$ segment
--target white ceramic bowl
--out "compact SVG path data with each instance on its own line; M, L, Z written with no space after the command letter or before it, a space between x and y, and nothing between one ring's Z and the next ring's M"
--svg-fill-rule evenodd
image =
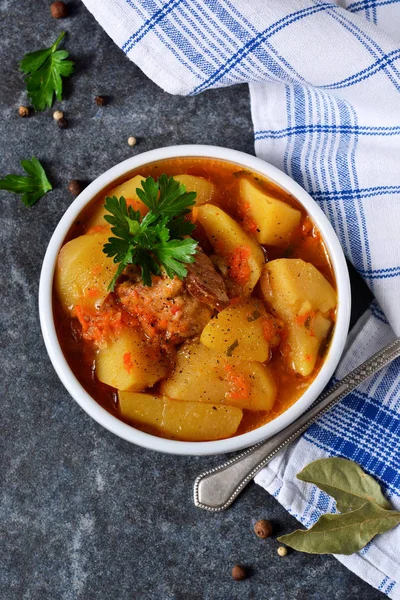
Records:
M348 331L351 301L348 271L340 244L328 220L312 198L299 185L278 169L262 160L235 150L205 145L181 145L153 150L128 159L105 172L87 187L74 201L62 217L48 245L41 272L39 292L39 310L42 331L47 350L56 372L69 393L88 414L107 429L125 440L150 449L167 453L187 455L199 455L225 453L248 447L271 436L291 423L307 409L323 390L334 372L343 351ZM53 319L52 306L52 295L53 279L57 256L70 227L85 205L104 188L120 177L145 164L164 159L190 156L214 158L228 161L267 177L289 192L301 203L316 225L322 235L331 259L337 283L338 299L337 321L328 354L318 375L300 399L274 420L250 432L228 439L204 442L187 442L164 439L143 432L121 421L101 407L85 390L78 381L69 367L58 342Z

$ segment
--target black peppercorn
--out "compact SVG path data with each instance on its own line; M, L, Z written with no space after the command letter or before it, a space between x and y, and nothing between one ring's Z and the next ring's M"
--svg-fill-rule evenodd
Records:
M68 16L68 7L61 1L54 1L50 6L51 15L55 18L57 19L62 18L64 18Z
M68 187L69 191L75 196L78 196L82 190L82 185L80 181L75 179L74 179L69 182Z
M273 530L271 522L267 520L263 519L260 519L254 526L254 531L256 535L260 538L265 539L271 536Z
M67 129L69 124L68 123L67 119L64 117L63 117L57 121L58 127L61 129Z
M232 569L232 578L236 581L240 581L244 580L247 576L247 572L245 568L243 566L239 565L235 565Z
M106 97L98 95L95 98L95 103L99 106L105 106L107 103Z

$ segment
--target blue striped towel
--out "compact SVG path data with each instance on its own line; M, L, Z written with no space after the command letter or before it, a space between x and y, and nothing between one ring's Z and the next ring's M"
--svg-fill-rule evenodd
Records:
M148 76L165 90L174 94L194 95L210 88L249 82L250 88L256 153L291 176L311 194L331 221L346 254L369 285L376 299L349 337L345 356L336 374L338 379L400 333L400 246L398 240L400 223L400 0L341 0L337 3L320 0L136 0L84 0L85 4L117 44ZM350 395L334 410L322 418L295 444L277 457L257 476L256 481L271 493L308 528L322 513L335 510L331 498L316 488L298 481L295 476L308 462L329 455L349 457L378 479L395 508L400 509L400 364L399 359ZM336 557L346 566L392 598L400 600L400 526L392 531L377 537L358 554Z

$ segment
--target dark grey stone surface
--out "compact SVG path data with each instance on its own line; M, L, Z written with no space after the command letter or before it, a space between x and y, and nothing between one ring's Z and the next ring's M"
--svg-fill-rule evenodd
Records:
M106 600L110 599L201 600L265 599L270 600L377 600L384 597L339 564L333 557L292 553L285 558L278 557L276 539L258 540L251 530L257 518L270 518L281 533L295 529L298 525L272 497L252 483L230 510L216 516L193 508L192 483L197 473L220 462L221 457L190 458L161 455L130 445L101 428L82 411L61 385L47 356L40 333L37 305L38 282L42 259L52 231L72 199L66 187L70 178L91 180L121 160L148 149L178 143L211 143L253 152L252 127L246 86L210 92L194 98L173 97L163 93L126 59L79 2L70 2L72 16L62 22L51 19L46 0L1 0L0 5L0 175L20 171L18 160L36 155L45 165L55 189L29 210L14 196L1 191L1 285L2 309L0 318L2 426L1 520L4 537L1 552L1 598L8 600ZM25 53L52 43L63 28L69 32L66 44L77 64L76 75L65 85L65 100L60 104L70 122L69 130L59 131L49 111L24 120L17 116L17 107L26 100L17 64ZM238 584L230 579L230 569L236 562L251 566L251 578ZM97 93L110 96L109 106L98 108L92 99ZM138 136L139 144L132 149L127 144L128 135ZM362 309L357 301L356 313Z

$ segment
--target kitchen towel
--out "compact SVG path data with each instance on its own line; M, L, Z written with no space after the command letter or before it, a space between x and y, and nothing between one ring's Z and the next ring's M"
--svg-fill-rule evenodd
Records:
M141 70L166 91L175 94L192 95L214 88L249 82L257 155L285 171L309 192L322 208L335 229L346 255L369 285L376 299L349 337L344 358L336 374L338 379L400 333L400 245L398 241L400 224L400 0L365 0L332 2L321 0L112 0L83 0L87 7L122 50ZM399 359L351 394L307 431L299 441L277 457L256 477L256 481L271 493L305 526L310 527L322 513L335 510L332 499L313 486L301 482L294 476L310 461L326 456L342 456L354 460L378 480L395 508L400 509L400 363ZM400 526L392 531L377 537L358 554L337 557L346 566L392 598L400 600Z

